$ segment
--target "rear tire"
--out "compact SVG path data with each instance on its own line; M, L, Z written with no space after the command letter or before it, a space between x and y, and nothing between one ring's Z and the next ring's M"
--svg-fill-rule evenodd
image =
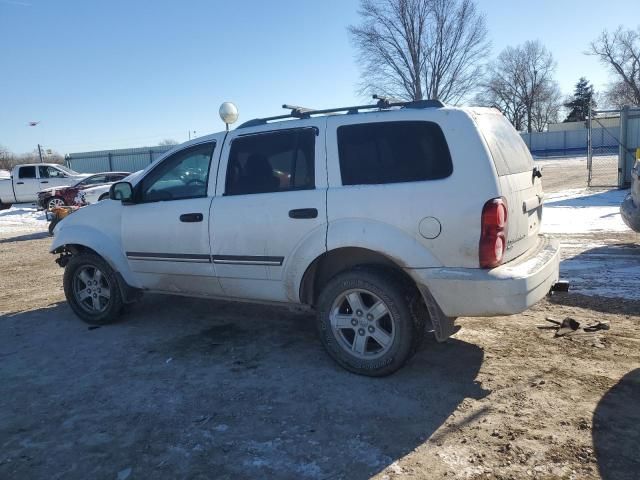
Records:
M407 282L392 270L362 267L354 269L337 275L325 286L318 299L317 324L321 340L329 355L340 365L353 373L369 376L384 376L393 373L405 364L415 351L423 334L424 323L415 320L412 310L412 303L415 296Z
M70 306L76 315L87 323L94 325L103 325L111 323L119 318L123 305L119 283L114 271L101 257L92 253L82 253L72 257L66 266L63 279L65 295Z
M12 204L8 204L2 203L0 201L0 211L5 210L11 208Z

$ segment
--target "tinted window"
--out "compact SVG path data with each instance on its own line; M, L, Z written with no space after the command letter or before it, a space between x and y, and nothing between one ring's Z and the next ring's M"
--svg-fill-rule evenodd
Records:
M262 193L315 188L314 168L315 129L311 128L288 130L238 137L232 143L227 171L225 195L233 195Z
M79 186L86 186L103 184L107 182L107 176L105 175L94 175L83 180L76 185Z
M207 193L208 178L211 158L216 143L205 143L177 152L163 161L142 180L140 189L138 194L140 201L147 202L205 197Z
M36 178L36 171L35 166L28 166L26 167L20 167L19 172L19 178Z
M113 182L118 181L123 179L129 175L128 173L121 173L117 174L112 174L108 175L107 181L109 182Z
M337 129L340 166L343 185L381 184L441 179L449 176L452 172L452 163L447 143L439 126L431 122L406 121L408 122L388 122L342 126Z

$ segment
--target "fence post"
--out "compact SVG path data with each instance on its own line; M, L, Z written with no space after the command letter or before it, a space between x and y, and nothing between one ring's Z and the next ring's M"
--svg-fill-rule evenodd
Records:
M567 132L565 129L563 132L563 155L566 156L567 154Z
M150 148L149 150L149 163L150 165L153 161L153 152Z
M108 152L108 163L109 171L113 171L112 162L112 156L111 152Z
M629 106L625 104L620 113L620 129L619 136L620 140L619 145L618 172L618 188L623 188L626 182L627 173L630 173L630 168L627 170L627 158L628 154L627 143L627 125L629 113Z

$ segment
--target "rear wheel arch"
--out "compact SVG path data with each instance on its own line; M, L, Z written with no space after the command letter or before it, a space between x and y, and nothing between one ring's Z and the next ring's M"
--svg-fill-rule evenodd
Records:
M341 247L324 253L316 258L307 268L300 283L299 294L300 301L305 304L314 306L324 286L334 277L340 273L357 268L372 268L383 269L393 274L409 288L414 288L418 291L415 281L395 262L388 257L378 252L360 247Z

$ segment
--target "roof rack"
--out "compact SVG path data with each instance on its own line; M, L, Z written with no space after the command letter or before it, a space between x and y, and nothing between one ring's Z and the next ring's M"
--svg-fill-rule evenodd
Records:
M376 104L342 107L318 110L309 108L286 104L282 105L282 108L292 110L289 114L254 119L246 121L237 127L237 129L263 125L273 121L296 118L301 119L311 118L311 116L333 113L344 112L348 114L353 114L358 113L362 110L370 110L377 109L381 111L390 109L394 107L418 109L431 108L441 108L445 106L440 100L428 100L402 101L387 97L377 95L373 95L373 99L377 100Z

